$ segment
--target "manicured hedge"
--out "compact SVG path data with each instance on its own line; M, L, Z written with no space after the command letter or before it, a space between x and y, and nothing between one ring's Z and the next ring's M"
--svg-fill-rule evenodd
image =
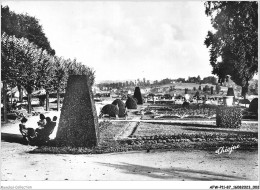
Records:
M243 99L238 102L241 104L250 104L250 101L247 99Z
M256 98L252 100L249 107L249 111L256 113L258 113L258 98Z
M242 109L234 107L231 107L219 106L216 111L216 123L217 127L226 128L240 128L242 119Z
M234 89L232 88L228 88L227 95L228 96L235 96L234 93Z
M142 105L143 104L143 100L140 89L141 88L137 87L136 86L134 94L134 99L135 97L137 99L137 103L138 105Z
M125 117L126 108L125 104L122 100L118 99L115 100L111 103L114 105L118 105L119 109L119 113L118 116L121 117Z
M101 117L105 114L107 114L111 117L117 117L115 116L119 115L119 110L118 106L112 104L108 104L104 106L101 111L100 116Z
M188 108L189 107L189 103L187 102L183 102L182 107L184 108Z
M133 98L129 96L126 102L126 107L129 109L137 109L137 103Z

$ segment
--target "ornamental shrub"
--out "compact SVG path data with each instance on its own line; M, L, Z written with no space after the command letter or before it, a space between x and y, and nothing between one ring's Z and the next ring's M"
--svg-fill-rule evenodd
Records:
M189 103L187 102L183 102L182 107L184 108L188 108L189 107Z
M258 98L254 98L251 102L249 106L249 111L256 113L258 113Z
M210 88L207 84L203 89L204 92L210 91Z
M238 101L240 102L238 103L243 104L250 104L250 101L247 99L243 99Z
M212 85L210 89L211 89L211 94L212 96L214 92L213 87Z
M221 89L221 87L218 83L216 86L216 92L218 95Z
M126 102L126 105L127 109L137 109L137 102L134 100L135 99L129 96Z
M141 88L137 87L136 86L134 94L134 99L135 97L137 99L137 103L138 105L142 105L143 104L143 100L140 89Z
M115 116L119 115L119 107L115 105L111 104L106 104L108 105L105 105L102 109L100 113L100 117L101 117L105 114L109 115L111 117L117 117Z
M125 117L126 109L125 103L121 100L119 99L117 99L112 102L113 105L117 105L119 108L119 112L118 116L121 117Z
M216 123L217 127L224 128L240 128L242 119L242 109L234 107L230 107L220 106L216 109Z
M228 96L235 96L234 93L234 89L232 88L228 88L227 95Z
M195 97L198 98L199 98L200 95L198 90L195 94Z

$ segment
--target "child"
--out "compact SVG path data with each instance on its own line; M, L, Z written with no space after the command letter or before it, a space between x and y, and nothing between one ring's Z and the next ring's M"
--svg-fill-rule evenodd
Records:
M28 120L24 117L23 117L21 121L21 124L19 124L19 129L22 135L24 140L28 142L29 141L27 136L28 132L28 129L26 127L26 125L25 125Z
M24 116L21 121L21 124L19 124L19 129L22 135L24 140L28 143L30 143L30 141L31 141L36 137L35 130L32 128L27 128L26 125L25 125L28 120L28 118L27 120Z
M42 114L40 114L40 119L37 123L39 127L39 128L43 128L46 124L46 120L44 115Z

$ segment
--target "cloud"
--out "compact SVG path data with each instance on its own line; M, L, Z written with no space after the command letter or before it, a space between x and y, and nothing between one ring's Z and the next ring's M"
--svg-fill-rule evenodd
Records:
M67 2L50 1L48 2L23 2L23 4L14 2L10 2L10 8L19 11L25 10L30 15L36 16L42 24L47 36L58 55L70 58L76 58L83 63L94 68L96 71L97 80L114 79L128 79L145 78L154 80L168 77L175 78L201 75L206 76L210 75L211 68L209 64L209 54L203 42L207 32L210 28L210 23L204 12L204 7L202 2L185 2L175 1L171 2L165 1L159 2L155 1L133 2L110 1L106 2L102 1L95 2L89 1Z

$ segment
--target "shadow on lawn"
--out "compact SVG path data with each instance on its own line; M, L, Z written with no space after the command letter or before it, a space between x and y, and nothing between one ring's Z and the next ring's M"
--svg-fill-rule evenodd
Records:
M188 169L177 167L165 168L161 168L151 167L139 165L124 163L117 164L105 163L98 162L98 164L109 167L113 167L117 169L123 170L124 173L131 174L141 175L158 179L166 180L179 179L180 181L183 179L194 181L198 180L201 181L239 181L246 180L246 178L219 173L203 170L196 170Z
M29 144L25 142L22 136L23 135L17 134L1 133L1 141L13 143L17 143L25 145Z

